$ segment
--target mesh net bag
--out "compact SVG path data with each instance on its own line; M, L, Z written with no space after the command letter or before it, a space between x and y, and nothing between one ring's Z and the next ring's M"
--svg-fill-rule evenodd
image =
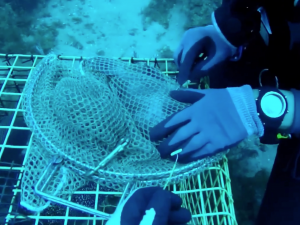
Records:
M96 181L100 185L107 188L122 191L128 182L139 182L147 186L154 185L164 185L167 180L172 183L178 182L201 171L222 157L223 153L188 164L177 164L171 178L169 178L175 162L165 159L161 159L156 147L160 143L151 143L149 136L149 129L167 117L185 108L189 104L180 103L169 97L169 92L180 88L175 80L165 75L155 68L140 64L129 64L120 60L101 57L84 59L77 64L73 61L61 60L55 55L49 55L40 62L30 76L25 88L23 105L25 122L33 132L32 141L26 163L22 184L21 204L32 211L40 211L47 207L47 202L35 194L34 188L46 167L57 157L62 158L65 162L57 172L54 178L47 186L46 192L62 198L83 186L90 180ZM122 150L111 156L112 151L117 147L121 140L127 140L127 144ZM109 158L106 163L102 161Z

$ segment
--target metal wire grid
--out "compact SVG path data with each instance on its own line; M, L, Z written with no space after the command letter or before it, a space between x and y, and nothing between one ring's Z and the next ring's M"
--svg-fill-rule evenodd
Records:
M18 126L18 121L23 119L20 107L22 99L22 92L29 75L36 65L45 56L31 55L8 55L0 54L0 118L11 118L10 123L5 127L0 121L0 135L6 134L2 141L0 138L0 189L1 193L0 204L0 219L3 218L3 224L41 224L46 225L65 224L91 224L96 225L106 223L95 216L85 214L81 212L77 212L72 209L58 205L52 205L42 213L33 215L19 205L21 180L27 156L27 151L31 138L29 137L28 143L19 145L14 143L16 139L20 140L24 136L24 132L29 132L28 127ZM178 194L182 197L184 206L188 208L192 212L193 216L192 224L225 224L227 225L236 224L229 174L227 163L225 156L219 163L209 168L205 171L179 184L169 186L168 189ZM112 214L122 193L111 191L102 191L98 185L95 184L90 187L83 190L79 190L69 197L70 202L78 196L76 201L87 202L90 207ZM129 63L145 63L145 65L159 67L163 73L169 76L173 76L177 73L175 65L172 59L152 59L130 58L122 58L120 59ZM84 59L83 57L61 56L57 56L62 60L72 60L75 64L75 61ZM13 136L14 140L10 137Z

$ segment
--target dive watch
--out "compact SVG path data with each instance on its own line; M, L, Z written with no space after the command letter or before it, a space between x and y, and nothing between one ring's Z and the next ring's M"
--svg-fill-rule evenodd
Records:
M260 139L261 143L266 144L278 144L281 138L289 138L289 135L284 134L280 134L278 130L282 123L285 116L288 111L288 103L286 97L277 87L266 86L258 88L259 94L256 100L257 112L263 124L264 128L264 135Z

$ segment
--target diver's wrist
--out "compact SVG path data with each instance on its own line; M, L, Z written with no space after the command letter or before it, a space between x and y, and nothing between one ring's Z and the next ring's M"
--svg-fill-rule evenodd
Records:
M291 89L291 93L293 94L293 110L292 114L293 114L292 124L290 128L290 133L295 134L300 134L300 91L295 89Z
M294 113L295 109L294 104L294 96L292 92L291 91L281 90L280 90L286 97L286 98L288 105L288 112L285 116L283 121L280 127L279 128L280 131L288 133L289 132L291 127L293 123Z

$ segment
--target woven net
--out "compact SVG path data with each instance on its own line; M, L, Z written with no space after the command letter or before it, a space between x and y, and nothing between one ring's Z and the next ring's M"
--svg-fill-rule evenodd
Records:
M35 193L34 188L46 167L58 157L64 161L44 190L49 194L63 198L85 185L90 180L96 181L99 185L122 192L128 182L139 182L147 186L154 185L164 185L167 180L171 183L179 182L201 171L222 157L224 153L188 164L177 164L171 178L169 179L174 162L166 159L161 159L156 147L160 143L151 143L149 136L149 129L167 117L185 108L189 104L180 103L169 97L169 92L180 88L175 80L165 75L158 69L142 64L130 64L117 59L112 59L101 57L84 59L77 64L73 61L61 60L55 55L49 55L40 62L30 76L25 88L23 105L25 121L33 133L22 182L22 197L21 204L31 211L41 211L49 204ZM121 140L129 140L124 149L111 157L111 154ZM104 164L100 164L103 160L110 158Z

